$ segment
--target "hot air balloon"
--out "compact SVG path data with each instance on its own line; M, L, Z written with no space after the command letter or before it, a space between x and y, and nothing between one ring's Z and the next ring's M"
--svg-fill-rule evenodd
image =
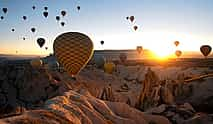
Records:
M131 22L133 22L135 18L134 16L130 16L129 18Z
M207 45L202 45L200 48L201 53L202 53L205 58L210 54L212 49L211 46Z
M30 65L34 68L38 68L42 67L43 62L42 61L42 60L38 58L39 59L34 59L30 61Z
M104 69L105 73L112 74L115 69L115 64L112 62L108 62L104 64Z
M16 30L14 29L10 30L13 32Z
M121 62L124 63L127 59L127 54L125 53L120 53L119 57Z
M138 26L135 26L133 27L135 31L138 29Z
M136 49L139 54L141 54L141 53L143 49L143 47L141 46L137 46L137 48Z
M174 43L176 47L179 45L179 41L175 41Z
M32 8L34 11L36 7L34 6L32 6Z
M60 21L60 16L56 16L56 20L59 21Z
M6 14L8 10L7 8L2 8L2 11Z
M45 9L47 12L48 8L49 7L44 7L44 11Z
M80 6L77 6L77 10L79 11L80 10Z
M102 41L104 40L100 41L101 45L104 45L104 41Z
M48 47L45 47L46 50L48 50Z
M40 47L41 49L45 43L45 39L43 38L38 38L37 41L37 43Z
M129 18L127 15L126 19L128 20Z
M31 30L33 33L37 30L35 28L31 28Z
M179 57L182 55L182 51L178 50L176 50L175 53L176 56Z
M62 16L64 17L66 15L66 11L62 10L61 13Z
M28 18L25 16L23 16L23 19L26 20Z
M86 35L78 32L68 32L58 36L54 41L53 47L54 51L54 55L55 55L60 65L62 65L67 72L73 77L79 73L82 68L84 68L90 59L93 53L93 43L90 38Z
M43 11L43 15L46 19L48 16L48 12L46 10L44 13Z
M23 40L26 40L25 36L24 38L23 36Z
M2 15L1 17L0 17L2 21L4 18Z
M64 27L65 23L66 22L61 22L61 26Z

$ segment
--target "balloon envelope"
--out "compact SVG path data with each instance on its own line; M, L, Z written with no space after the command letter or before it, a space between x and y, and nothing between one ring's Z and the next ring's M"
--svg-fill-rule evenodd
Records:
M133 27L135 31L138 29L138 26L135 26Z
M56 16L56 20L59 21L60 20L60 16Z
M105 44L104 43L104 41L100 41L101 45Z
M44 10L48 10L48 7L44 7Z
M77 9L80 10L80 6L77 6Z
M182 55L182 51L178 50L176 50L175 53L176 56L179 57Z
M43 38L38 38L37 41L37 43L40 47L41 49L45 43L45 39Z
M35 28L31 28L31 30L33 33L37 30Z
M130 16L129 18L131 22L133 22L135 18L134 16Z
M25 16L23 16L23 19L26 20L28 18Z
M54 51L54 54L56 57L60 65L62 65L67 72L73 76L77 75L80 71L83 67L84 68L90 59L93 53L93 43L91 39L86 35L78 32L69 32L59 35L54 41L53 47Z
M179 41L175 41L174 43L176 47L178 46L180 42Z
M2 8L2 11L6 14L8 10L7 8Z
M65 22L61 22L61 26L64 26L65 24Z
M36 7L34 6L32 6L32 8L34 11Z
M141 53L143 49L143 47L141 46L137 46L137 48L136 49L139 54L141 54Z
M44 17L46 17L47 19L48 15L48 12L44 11L46 12L43 12Z
M2 15L1 17L0 17L2 21L4 18Z
M61 15L64 16L66 15L66 11L62 10L64 11L61 11Z
M211 46L207 45L202 45L200 48L200 50L204 57L206 57L210 54L212 49Z

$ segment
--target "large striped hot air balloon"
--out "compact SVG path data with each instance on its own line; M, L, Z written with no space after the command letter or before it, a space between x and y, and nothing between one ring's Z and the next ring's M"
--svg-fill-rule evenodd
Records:
M54 53L58 61L71 76L73 77L79 73L81 69L83 69L90 59L93 53L93 43L91 39L86 35L81 33L75 32L68 32L58 36L55 40L53 45Z

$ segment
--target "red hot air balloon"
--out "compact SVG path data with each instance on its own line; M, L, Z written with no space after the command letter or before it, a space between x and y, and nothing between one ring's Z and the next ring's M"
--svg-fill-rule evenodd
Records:
M37 41L37 43L40 47L41 49L45 43L45 39L43 38L38 38Z
M175 41L174 43L176 47L178 46L180 42L179 41Z
M175 53L176 56L179 57L182 55L182 51L178 50L176 50Z
M200 48L201 53L202 53L205 58L210 54L212 49L211 46L207 45L202 45Z

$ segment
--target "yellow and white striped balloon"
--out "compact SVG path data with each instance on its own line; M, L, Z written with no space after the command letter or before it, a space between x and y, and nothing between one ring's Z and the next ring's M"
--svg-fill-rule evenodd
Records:
M78 32L68 32L60 35L56 38L53 45L54 53L58 61L64 68L67 72L73 76L77 75L80 71L82 69L83 69L90 59L93 53L93 43L91 39L86 35Z

